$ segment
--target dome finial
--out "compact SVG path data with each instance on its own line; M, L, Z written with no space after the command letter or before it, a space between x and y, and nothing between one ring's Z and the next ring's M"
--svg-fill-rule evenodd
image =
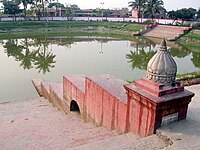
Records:
M167 46L165 38L164 37L160 45L160 49L158 50L163 51L167 51Z
M151 59L148 64L147 69L147 73L146 78L155 82L158 83L169 85L171 85L175 83L176 78L177 66L174 60L170 55L168 52L167 47L167 45L165 39L163 39L161 43L160 48L157 52Z

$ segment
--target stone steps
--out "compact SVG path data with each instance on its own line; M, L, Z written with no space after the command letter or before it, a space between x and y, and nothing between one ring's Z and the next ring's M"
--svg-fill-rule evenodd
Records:
M157 25L157 26L153 28L153 29L148 32L142 35L149 37L164 38L166 38L168 40L174 40L179 37L183 34L187 32L187 31L191 29L190 27L183 27L171 26Z
M130 133L126 134L120 135L115 131L109 131L103 127L97 127L93 125L94 124L89 122L85 122L79 117L81 116L74 113L67 115L55 109L46 101L42 98L36 99L18 102L14 102L0 105L0 121L1 121L0 128L0 135L1 139L0 141L1 149L42 149L46 150L55 149L64 150L68 149L73 150L106 150L137 149L139 150L144 148L146 149L158 149L163 147L166 145L155 135L141 139L135 135Z
M97 127L92 124L94 123L87 123L82 120L79 115L75 114L69 114L67 115L51 107L53 106L42 98L37 98L37 99L15 102L4 104L0 104L0 138L1 136L0 145L1 149L28 149L26 150L35 149L51 150L56 149L63 150L83 145L100 141L100 140L109 139L118 134L114 131L109 131L102 127Z

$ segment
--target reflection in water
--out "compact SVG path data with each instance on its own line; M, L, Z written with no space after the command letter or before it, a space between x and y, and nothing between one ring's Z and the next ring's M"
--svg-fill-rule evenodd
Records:
M103 54L103 44L109 41L114 39L105 38L101 39L103 38L92 39L88 37L88 39L83 38L79 37L78 38L70 37L53 37L51 38L38 38L30 39L24 38L26 39L11 39L4 42L3 46L8 57L13 56L15 60L20 62L20 66L25 69L30 69L34 67L38 69L38 73L43 72L44 75L46 72L50 72L50 69L55 67L55 63L56 63L55 59L56 55L52 51L52 46L50 49L50 45L55 44L62 46L68 49L78 41L89 41L94 40L100 43L100 49L99 54ZM146 39L138 39L140 40L130 42L131 47L136 48L133 50L131 50L129 54L126 54L126 58L131 65L133 70L136 68L140 69L145 70L149 61L156 51L156 46L159 46L154 41ZM192 53L193 58L190 59L196 67L200 68L200 53L190 51L186 48L176 44L175 48L173 47L169 48L170 53L173 57L184 58ZM178 46L181 49L177 49ZM119 40L118 38L114 40Z
M195 66L195 67L200 68L200 53L193 52L193 54L192 52L193 58L191 60Z
M131 64L133 70L136 68L145 70L149 61L154 54L156 53L154 48L160 44L155 44L159 41L154 41L147 39L143 40L141 38L138 42L134 41L131 41L131 46L135 47L135 51L130 51L130 53L125 55L128 60L128 63L132 63ZM169 42L169 45L175 47L168 47L170 55L174 56L172 57L184 58L189 55L192 54L193 58L191 58L191 60L193 63L195 67L200 68L200 51L199 53L191 51L185 47L182 46L177 43L173 42Z
M100 37L56 37L15 39L4 40L0 41L0 70L3 70L0 75L0 83L6 86L0 88L0 103L3 100L22 99L31 97L37 95L30 82L34 78L41 78L58 82L62 82L62 75L83 74L89 75L108 74L112 74L121 79L131 81L136 80L144 76L148 62L158 49L159 42L151 40L138 38L134 41L127 41L108 37L104 38ZM200 52L194 52L177 44L168 42L168 44L170 53L175 59L179 68L178 73L182 73L200 70Z
M183 58L190 54L192 52L184 50L179 50L174 48L170 48L170 52L169 50L170 55L174 57Z
M192 56L191 60L193 63L195 67L200 68L200 52L195 52L187 50L189 49L182 50L171 48L170 50L170 54L174 57L183 58L191 54L192 54Z
M39 41L36 39L31 40L26 38L22 40L16 39L11 39L5 42L6 43L2 46L5 48L5 54L6 52L9 58L11 56L15 58L15 60L20 62L20 66L24 68L24 70L28 70L34 67L35 64L35 68L38 69L39 74L42 71L45 75L45 73L50 71L50 68L54 68L56 66L52 65L55 63L54 58L57 56L51 52L48 47L49 43L43 41L37 42ZM30 49L32 46L36 48L37 49Z
M50 68L54 68L55 66L56 65L52 65L57 61L54 61L54 58L57 56L55 55L50 51L48 51L48 46L47 44L43 44L43 47L39 47L36 55L34 64L39 71L40 74L41 70L45 75L46 72L50 72Z
M126 58L128 59L128 63L132 63L131 64L133 71L136 68L144 70L147 68L147 65L149 61L156 52L154 51L156 50L152 50L155 48L155 45L151 45L147 46L136 44L135 45L136 47L135 51L130 51L130 54L126 54ZM153 48L151 47L153 46ZM145 50L146 49L148 50Z
M100 44L100 49L99 54L103 54L103 44L108 42L108 40L106 39L101 39L98 41Z

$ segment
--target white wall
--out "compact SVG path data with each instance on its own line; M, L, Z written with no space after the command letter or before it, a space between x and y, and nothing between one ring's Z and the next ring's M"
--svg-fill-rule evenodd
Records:
M102 21L102 19L105 20L116 22L138 22L138 19L136 18L128 18L112 17L73 17L73 20L78 21L89 21L87 20L96 21ZM45 21L47 20L52 21L52 20L55 21L66 21L68 20L67 17L41 17L40 20ZM173 22L173 20L171 19L153 19L157 21L156 22L163 24L172 24ZM14 21L14 17L3 17L2 16L1 21ZM24 18L22 17L17 17L16 20L19 21L24 21ZM29 17L28 21L29 20L38 20L38 18L37 17L33 18L35 17ZM144 22L145 21L150 19L143 18L142 21ZM141 19L139 19L140 20L141 22Z

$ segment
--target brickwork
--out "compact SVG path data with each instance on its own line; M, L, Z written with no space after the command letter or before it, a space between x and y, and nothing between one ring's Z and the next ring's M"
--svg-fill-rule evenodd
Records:
M189 102L190 104L191 99L194 95L193 93L186 90L181 86L180 87L178 86L169 88L169 86L162 85L154 83L156 88L154 88L155 92L155 93L151 91L153 90L148 87L152 87L152 83L147 80L142 80L143 86L137 83L140 81L136 81L134 84L125 85L128 94L129 114L129 125L130 131L131 131L138 134L143 137L146 136L153 134L157 128L159 128L162 124L162 118L171 115L178 112L178 116L176 121L181 120L186 118L187 110ZM170 92L163 92L165 91L172 91ZM147 87L145 88L140 88L142 87ZM162 94L158 93L161 92Z
M98 126L104 126L110 130L116 130L120 133L132 132L142 137L148 136L154 133L156 129L165 124L175 121L181 120L186 118L188 105L194 95L194 94L186 90L178 84L174 86L164 85L147 80L144 78L135 82L134 84L128 84L126 82L109 75L101 75L103 76L91 77L78 76L64 77L63 80L63 84L59 84L48 82L42 82L41 87L44 97L48 99L50 103L67 113L70 112L71 102L75 100L80 110L81 117L92 122Z

